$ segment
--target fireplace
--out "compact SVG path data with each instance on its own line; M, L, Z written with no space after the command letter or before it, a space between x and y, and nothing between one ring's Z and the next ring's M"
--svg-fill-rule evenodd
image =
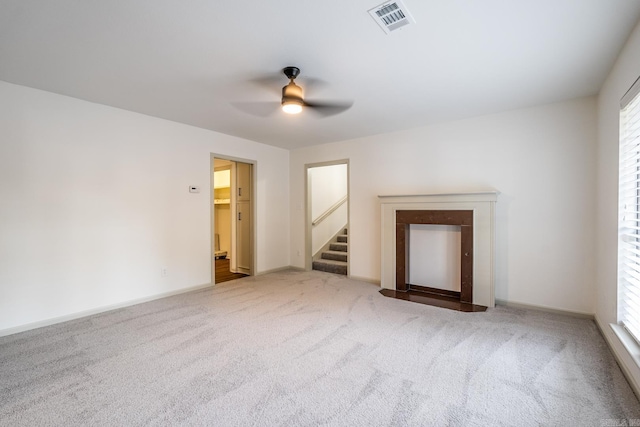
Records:
M494 289L495 237L495 208L498 192L489 192L392 196L379 196L382 216L382 234L381 285L383 289L404 293L416 291L446 295L463 303L491 307L495 305ZM453 292L413 285L407 282L407 257L411 247L409 243L409 228L411 224L455 225L460 227L461 233L460 258L460 292Z

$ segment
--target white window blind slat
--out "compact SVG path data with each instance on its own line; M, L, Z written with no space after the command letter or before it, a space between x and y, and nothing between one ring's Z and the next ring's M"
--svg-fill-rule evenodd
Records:
M625 287L629 289L628 290L629 292L633 292L634 284L635 282L640 281L640 272L639 274L637 270L635 270L627 268L622 270L624 272L626 276L624 281Z
M636 279L632 280L626 280L624 281L625 287L629 292L640 297L640 288L639 284L640 280Z
M626 174L619 177L619 182L624 183L633 181L637 179L640 172L640 159L632 161L632 164L628 165L621 164L620 166L625 168L628 172Z
M638 178L640 178L638 173L634 173L636 174L619 177L621 178L619 184L624 187L620 190L630 191L632 192L628 195L634 195L636 190L637 189L629 188L630 183L632 186L633 184L638 182Z
M629 257L633 256L636 257L640 257L640 248L637 247L639 246L633 245L628 245L625 249L625 251L632 253L630 254L626 254L625 256Z
M638 255L630 251L626 251L622 253L622 261L625 261L622 267L625 271L634 272L640 272L640 266L636 265L636 260Z
M631 301L628 305L624 305L628 308L630 307L634 309L628 314L632 317L637 310L639 306L640 308L640 304L635 304L632 302L640 298L640 289L634 288L635 287L630 287L628 289L629 293L628 295L632 297L630 300ZM637 315L640 316L640 314Z
M629 260L633 259L632 258L632 257L636 257L636 255L630 254L625 254L623 261L625 261L624 265L623 270L640 281L640 269L637 265L635 266L629 266Z
M629 237L636 238L640 237L637 233L637 231L640 231L640 227L636 225L625 225L624 228L624 235Z
M626 210L628 211L624 211L623 213L625 216L628 215L633 216L640 215L640 212L631 210Z
M634 325L636 324L640 324L640 317L637 317L638 307L639 306L634 306L630 308L628 305L626 312L625 311L626 316L625 323Z
M624 323L640 324L640 304L636 304L634 298L631 298L628 305L626 309L627 313L626 318L626 322Z
M634 178L638 175L640 166L639 159L630 159L628 158L624 160L624 163L621 162L621 167L624 167L626 171L621 177L626 181L630 178Z

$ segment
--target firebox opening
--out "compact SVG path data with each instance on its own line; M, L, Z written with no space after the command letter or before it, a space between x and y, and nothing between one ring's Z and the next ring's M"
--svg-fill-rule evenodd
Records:
M407 265L407 283L438 289L457 292L461 292L461 225L411 224L409 228Z

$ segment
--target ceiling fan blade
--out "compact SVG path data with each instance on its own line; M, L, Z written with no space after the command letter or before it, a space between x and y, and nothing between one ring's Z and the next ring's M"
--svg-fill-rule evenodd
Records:
M351 108L354 102L305 102L305 106L310 108L313 112L325 117L336 115L344 112Z
M268 101L269 102L233 102L231 103L234 107L243 112L254 116L263 117L267 117L271 115L280 109L280 103Z
M296 79L297 84L299 84L304 90L306 95L312 94L319 90L323 87L329 85L326 81L317 78L304 76L301 76Z
M248 81L252 84L268 91L275 94L279 94L281 92L281 88L287 83L287 80L283 78L281 73L277 74L268 74L261 76L249 79Z

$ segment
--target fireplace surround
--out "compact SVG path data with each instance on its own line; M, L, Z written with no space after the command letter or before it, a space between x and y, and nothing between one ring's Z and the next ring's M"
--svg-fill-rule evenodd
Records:
M461 302L490 307L495 306L495 205L499 193L494 191L440 194L378 196L381 206L382 231L381 252L381 288L402 292L410 291L410 285L406 283L405 259L406 251L410 250L405 241L408 234L408 224L427 224L460 225L462 233L461 258L461 283L459 297Z

